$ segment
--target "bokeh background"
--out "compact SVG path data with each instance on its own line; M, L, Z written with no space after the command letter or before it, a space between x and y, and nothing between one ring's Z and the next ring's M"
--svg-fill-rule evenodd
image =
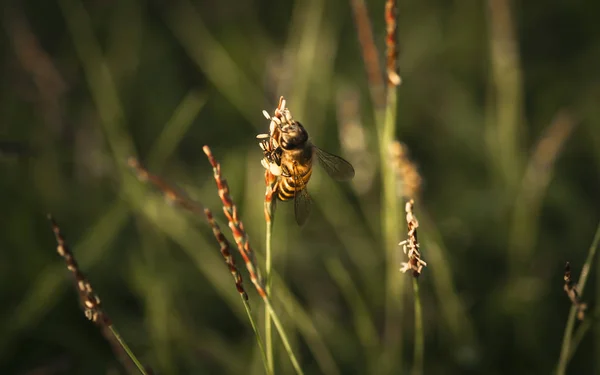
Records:
M294 224L291 204L278 205L274 235L275 303L307 374L403 374L411 369L414 325L410 276L398 274L398 303L393 305L392 324L385 323L386 258L381 233L381 181L374 109L353 14L357 1L324 1L59 0L3 2L2 23L0 105L0 374L112 374L124 373L98 329L85 319L44 214L52 211L117 328L141 360L160 374L264 374L249 321L206 222L167 204L157 192L139 182L126 167L127 156L137 156L147 167L214 211L222 227L227 229L202 145L210 145L224 172L260 261L264 252L263 172L255 136L269 128L260 111L273 111L281 94L295 117L303 122L316 144L353 162L358 174L351 184L334 183L317 169L309 186L314 203L311 219L302 229ZM564 263L569 260L578 276L600 218L600 54L599 1L512 2L508 1L399 1L399 65L403 83L398 89L397 138L407 146L423 180L416 210L423 257L429 264L419 281L425 323L425 374L547 374L556 366L570 303L562 288ZM568 372L580 374L600 373L600 331L593 324L574 356ZM384 1L366 2L382 67L385 48ZM600 297L594 265L584 298L592 307ZM254 316L262 324L262 304L244 272ZM278 373L293 373L276 339ZM402 214L398 224L397 242L406 237ZM389 335L400 338L391 351L386 345Z

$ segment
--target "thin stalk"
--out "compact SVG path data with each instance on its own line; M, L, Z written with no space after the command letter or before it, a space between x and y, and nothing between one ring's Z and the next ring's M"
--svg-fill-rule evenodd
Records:
M272 234L276 202L274 198L275 187L277 179L267 169L265 172L265 181L266 189L264 203L264 210L266 226L266 238L265 271L265 288L267 296L271 296L272 290ZM271 313L270 315L265 307L265 332L267 364L272 373L274 370L274 351L272 337Z
M383 79L383 74L380 67L379 56L372 29L371 22L366 5L364 0L351 0L350 4L352 8L357 34L367 75L372 104L378 112L385 106L385 85Z
M561 351L556 373L558 375L564 375L571 355L570 348L571 346L573 330L575 325L577 312L577 306L572 305L569 314L564 334ZM584 295L582 294L589 275L589 271L595 256L600 240L600 223L599 223L591 245L589 249L587 258L583 266L577 286L577 290L580 296Z
M273 220L268 220L266 224L266 249L265 272L266 291L267 295L271 296L272 288L272 279L271 275L272 263L272 257L271 253ZM274 358L272 336L271 314L265 310L265 335L267 366L272 373L274 369ZM265 201L265 207L267 204Z
M403 307L401 296L405 278L401 277L397 269L399 263L397 248L399 215L397 189L397 177L393 165L389 160L391 147L394 141L397 116L397 88L401 81L398 71L397 53L398 49L397 30L397 5L395 0L386 0L384 15L386 27L386 88L385 116L383 122L378 121L377 128L379 139L380 168L382 176L382 189L383 201L381 205L381 221L383 225L384 248L386 249L386 285L385 344L388 349L385 358L388 365L393 363L389 359L397 357L396 353L402 353L401 323L398 317L402 313ZM396 366L401 365L401 360L397 360Z
M412 372L413 375L420 375L423 373L424 355L424 338L422 314L422 309L419 290L418 280L415 276L413 279L414 305L415 332L414 339L414 362Z
M281 339L283 345L297 374L300 375L304 375L299 363L293 351L288 338L279 319L270 302L268 297L264 296L263 300L267 309L278 332Z
M113 325L109 325L108 327L110 331L119 344L123 349L131 360L135 365L141 374L148 375L148 373L144 367L134 354Z
M269 368L266 353L263 344L261 336L255 321L254 320L251 313L251 309L249 304L247 300L242 296L240 296L243 303L249 320L252 328L255 334L260 352L261 352L262 360L267 375L273 375L273 371Z
M398 317L403 307L401 296L402 287L404 283L404 279L398 271L398 266L401 262L398 258L398 230L399 216L396 177L392 165L389 160L389 146L393 143L396 120L397 100L396 87L391 86L388 90L387 104L383 123L378 127L380 163L382 183L382 193L383 199L380 213L383 226L383 242L386 253L386 287L385 342L388 350L386 355L390 356L394 353L401 352L400 325Z
M561 351L556 373L558 375L565 375L570 355L570 350L572 338L572 333L575 324L577 311L573 306L569 313L562 344Z
M396 227L399 217L395 175L389 159L389 147L394 140L397 106L397 97L396 90L401 81L397 71L396 5L394 1L386 1L385 13L386 31L386 37L387 94L383 78L383 74L380 68L376 44L374 40L371 24L364 0L351 0L350 3L353 11L355 24L368 77L370 90L373 104L378 140L382 184L381 221L383 228L383 239L382 244L386 254L385 317L384 329L385 333L384 342L385 350L383 354L383 372L387 372L393 367L391 361L393 357L396 361L395 366L399 365L401 361L397 355L401 350L400 324L397 317L402 309L402 302L400 296L403 280L396 271L399 261L396 257L397 232Z
M585 319L580 325L574 333L572 337L569 355L568 358L568 363L572 359L575 353L581 342L587 333L594 325L594 323L597 323L598 313L595 313L593 317Z

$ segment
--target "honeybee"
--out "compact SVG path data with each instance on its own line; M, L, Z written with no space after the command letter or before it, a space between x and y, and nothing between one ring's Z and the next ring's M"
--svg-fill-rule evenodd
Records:
M263 150L264 158L261 162L266 169L270 170L273 175L278 176L274 189L279 200L284 201L294 199L294 211L297 224L301 226L307 221L311 208L311 199L307 189L307 185L312 175L313 160L316 158L329 176L339 181L349 180L353 178L355 174L353 166L347 161L340 157L327 152L314 145L310 140L307 132L301 123L292 119L288 112L284 118L272 117L270 134L261 134L256 137L261 140L260 146Z

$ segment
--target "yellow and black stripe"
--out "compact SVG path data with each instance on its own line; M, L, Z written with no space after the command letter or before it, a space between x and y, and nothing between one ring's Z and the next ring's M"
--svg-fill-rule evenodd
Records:
M292 173L292 176L286 177L281 177L278 182L277 187L278 194L278 198L283 201L293 199L296 194L305 189L308 182L312 174L312 166L301 168L296 167L296 174ZM302 171L297 170L302 168Z

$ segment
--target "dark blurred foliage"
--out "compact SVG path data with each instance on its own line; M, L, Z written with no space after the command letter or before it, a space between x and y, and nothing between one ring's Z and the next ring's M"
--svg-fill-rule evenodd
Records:
M307 373L379 374L383 322L385 258L380 239L380 185L377 169L377 140L368 83L349 1L282 1L40 0L3 2L0 74L0 208L0 374L111 374L123 371L98 330L83 315L44 214L52 211L116 326L137 355L161 374L220 374L263 373L253 334L210 230L203 221L166 204L125 168L127 157L136 156L155 173L176 184L216 213L223 229L227 228L202 146L208 144L221 162L255 249L264 250L263 173L255 135L268 129L261 110L272 111L283 94L293 115L305 124L316 144L364 167L356 184L333 184L317 171L310 186L316 209L302 230L293 223L291 204L279 204L275 226L275 269L284 281L275 283L275 291L288 288L299 304L295 309L275 298ZM600 217L600 52L599 1L399 1L400 72L404 81L398 90L397 138L408 146L424 181L417 207L423 256L429 264L420 280L424 314L426 374L549 374L556 365L570 303L561 286L565 260L580 270ZM412 291L406 283L398 316L404 346L392 360L393 373L408 373L412 359ZM346 92L356 96L363 154L349 154L337 104ZM595 325L579 346L568 373L600 373L600 332ZM335 365L320 367L298 323L311 318ZM379 54L384 57L383 0L367 2ZM600 297L595 265L583 299L593 305ZM277 340L279 373L293 373ZM261 324L262 306L255 291L249 291L253 312ZM403 223L398 224L398 242L404 239ZM512 21L501 12L508 2Z

